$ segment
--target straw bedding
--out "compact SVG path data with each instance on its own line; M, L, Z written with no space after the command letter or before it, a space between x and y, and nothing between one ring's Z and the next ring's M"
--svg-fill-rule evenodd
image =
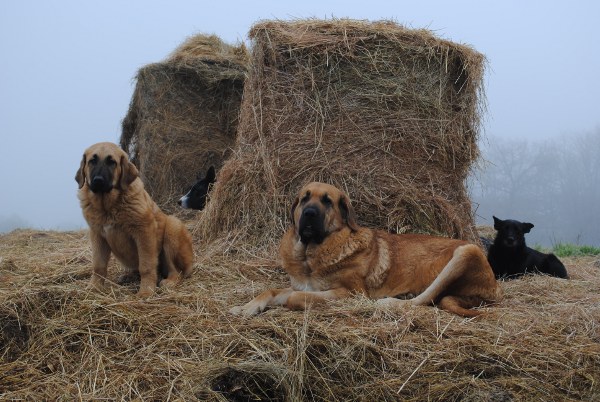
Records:
M227 157L235 140L240 104L247 67L248 55L244 45L235 46L227 45L216 36L197 35L189 38L164 61L148 65L139 70L135 89L128 112L122 123L121 147L128 153L138 168L147 190L162 208L170 212L177 211L176 201L193 183L199 173L204 174L211 165L218 169Z
M402 232L420 232L476 240L471 207L464 182L478 154L479 118L484 104L481 84L485 58L470 47L439 39L427 30L411 30L391 22L368 22L349 20L302 20L293 22L267 21L256 24L250 31L252 42L251 66L245 87L235 148L219 175L209 203L196 228L201 237L208 240L227 238L259 246L267 246L278 239L286 225L291 200L301 186L312 180L326 181L345 190L353 201L360 224Z
M59 399L172 400L434 400L501 401L524 400L598 400L600 394L600 275L592 257L564 259L573 279L568 281L535 275L502 284L507 297L500 305L489 308L487 315L470 321L430 307L408 308L392 312L378 309L370 300L358 298L338 302L328 307L298 313L275 308L249 320L228 315L228 308L248 300L266 287L282 286L287 280L274 260L237 261L206 250L197 256L194 276L172 291L162 291L145 302L134 299L135 287L114 286L106 295L85 290L91 272L90 251L86 232L39 232L22 230L0 237L0 399L53 400ZM114 261L108 270L113 281L120 272Z

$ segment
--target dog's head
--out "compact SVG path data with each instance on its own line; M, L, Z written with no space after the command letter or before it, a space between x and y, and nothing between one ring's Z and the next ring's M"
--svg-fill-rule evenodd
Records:
M197 181L185 195L178 200L178 203L182 208L200 210L204 208L210 184L215 183L215 170L212 165L208 170L205 177L201 177L199 176Z
M80 167L77 172L75 177L80 189L87 185L92 192L98 194L108 193L114 189L125 191L128 187L139 175L138 171L134 164L130 162L126 153L115 144L107 142L103 142L92 145L84 152Z
M292 206L291 211L292 220L297 234L305 245L312 242L319 244L331 233L337 231L346 226L355 231L359 229L355 216L354 210L347 195L336 187L322 183L314 182L305 186L301 189Z
M502 220L494 216L493 215L494 223L494 227L497 231L495 242L497 244L507 248L520 248L525 246L525 234L530 232L534 225L527 222L521 222L514 220Z

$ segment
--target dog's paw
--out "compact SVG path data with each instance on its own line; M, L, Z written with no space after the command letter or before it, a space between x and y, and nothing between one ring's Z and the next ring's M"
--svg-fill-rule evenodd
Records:
M173 279L165 278L166 279L162 279L159 283L159 287L164 288L168 288L170 289L175 287L179 282L178 278Z
M242 315L242 312L243 306L235 306L229 310L229 313L233 315Z
M233 315L249 317L259 314L261 311L259 307L260 306L251 305L251 303L242 306L238 306L234 307L229 310L229 313Z
M140 290L136 293L135 297L137 298L144 299L151 297L154 293L154 290L146 287L142 288L140 288Z
M92 278L88 284L87 287L88 290L95 291L102 293L106 291L104 280L94 275L93 274Z

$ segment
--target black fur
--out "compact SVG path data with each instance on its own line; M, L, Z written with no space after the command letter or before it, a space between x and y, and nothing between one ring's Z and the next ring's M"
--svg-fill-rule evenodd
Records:
M99 159L97 155L93 155L92 159L90 159L89 163L92 167L90 171L90 179L89 188L94 193L109 193L113 187L112 183L113 181L114 170L116 166L116 161L110 156L103 160Z
M526 246L525 238L525 234L530 232L534 225L526 222L523 223L515 220L500 220L494 216L494 228L498 231L495 239L488 252L488 261L492 268L497 278L514 278L522 275L526 273L541 273L563 278L568 278L566 268L554 254L545 254Z
M209 190L209 186L216 181L215 171L214 167L211 166L208 170L205 177L199 177L196 183L191 188L177 203L184 208L190 209L201 210L203 209L206 203L206 198Z
M313 205L307 205L302 211L299 221L298 228L301 241L304 244L308 244L312 242L318 244L322 243L327 235L324 225L324 215L319 208Z

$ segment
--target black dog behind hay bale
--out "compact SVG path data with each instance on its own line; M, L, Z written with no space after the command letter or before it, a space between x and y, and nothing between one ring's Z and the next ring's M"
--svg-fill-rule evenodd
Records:
M203 173L211 166L220 167L229 154L235 140L240 105L248 59L247 51L243 45L236 47L225 44L216 36L197 35L188 39L165 61L146 66L138 71L137 83L128 112L122 123L121 147L129 154L139 170L147 190L159 205L167 211L172 212L177 208L176 201L194 182L199 171Z
M325 181L344 189L352 198L360 224L403 232L420 232L477 240L470 203L465 187L465 179L479 154L477 143L483 99L482 77L485 58L470 47L439 39L428 31L407 29L392 22L368 22L348 20L302 20L293 22L267 21L256 24L249 33L253 43L251 66L242 104L235 152L223 167L205 214L200 219L198 229L205 238L216 239L225 234L260 244L276 241L287 224L288 209L297 190L311 180Z

